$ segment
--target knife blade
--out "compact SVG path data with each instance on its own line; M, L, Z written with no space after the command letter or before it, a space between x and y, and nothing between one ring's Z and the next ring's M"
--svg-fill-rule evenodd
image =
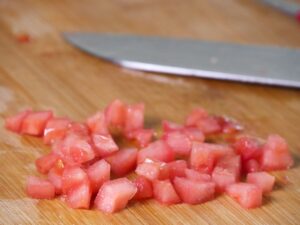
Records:
M156 37L120 34L98 33L78 33L64 33L63 35L67 41L85 52L120 65L127 68L145 71L187 76L194 76L204 78L237 81L289 87L300 88L300 49L295 49L265 46L245 45L197 40Z

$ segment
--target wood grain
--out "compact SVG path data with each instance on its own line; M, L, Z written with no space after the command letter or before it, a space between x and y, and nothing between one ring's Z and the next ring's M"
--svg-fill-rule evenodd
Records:
M0 0L0 224L238 224L300 224L300 170L299 166L300 150L299 138L300 130L300 90L260 86L192 78L184 78L126 70L85 54L73 48L62 40L60 31L94 31L121 32L177 37L188 37L205 40L217 40L241 43L266 44L293 47L300 47L300 26L291 18L251 0L204 1L158 0L119 0L103 1L57 0L49 1L27 0L22 1ZM34 164L35 158L50 150L37 139L29 137L20 137L6 131L3 127L5 117L24 108L45 109L53 109L57 115L67 115L80 121L97 110L103 107L116 97L127 102L146 102L146 125L159 130L161 118L166 118L181 123L186 114L194 107L200 105L217 114L225 114L241 121L250 132L264 138L270 133L278 133L287 139L296 163L290 171L276 172L277 182L276 190L268 197L264 199L264 205L260 208L248 211L243 209L231 199L223 195L210 202L195 206L181 204L169 207L161 206L153 200L132 204L125 210L112 215L106 215L98 211L72 210L59 200L51 201L38 201L27 198L24 192L24 182L28 174L36 174ZM29 43L19 43L15 38L22 33L30 34L31 39Z

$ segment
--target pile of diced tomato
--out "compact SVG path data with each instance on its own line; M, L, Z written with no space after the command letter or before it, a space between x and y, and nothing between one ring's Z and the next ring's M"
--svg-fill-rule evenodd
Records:
M67 205L73 208L79 208L88 209L93 207L107 213L112 213L125 208L129 201L137 201L152 198L165 205L182 203L193 204L199 204L214 199L217 195L224 193L232 197L245 208L253 208L262 205L263 195L271 193L276 178L265 171L283 170L291 167L293 163L286 141L278 135L269 135L266 140L246 135L240 125L235 121L222 116L212 115L202 108L196 108L187 116L184 124L177 124L166 120L162 121L162 135L158 138L152 129L144 128L144 104L127 105L119 100L115 100L106 107L103 111L99 111L84 122L75 122L68 118L55 117L51 111L38 111L26 110L6 119L6 129L22 135L29 135L41 137L44 143L50 147L51 151L35 160L36 169L45 177L28 176L26 187L26 192L29 197L40 199L52 199L58 196L63 195ZM117 140L126 139L132 147L122 148Z

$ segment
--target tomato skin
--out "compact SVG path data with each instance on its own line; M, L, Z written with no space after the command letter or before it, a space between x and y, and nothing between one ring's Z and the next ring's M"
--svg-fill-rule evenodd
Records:
M123 176L134 170L136 166L137 162L137 149L135 148L127 148L119 151L110 156L105 158L105 159L111 166L111 171L116 175L120 177L121 176Z
M154 180L153 183L153 194L155 199L162 204L167 205L176 204L181 202L181 200L175 190L170 180Z
M237 201L241 206L248 209L251 208L255 208L261 206L262 202L262 189L253 184L241 183L235 183L226 187L226 193L231 197Z
M139 176L133 181L137 188L137 191L133 199L136 200L141 200L145 199L150 198L153 196L153 191L152 184L149 180L142 176Z
M66 198L66 201L69 207L77 209L79 208L84 209L88 209L90 206L90 202L92 193L89 181L87 180L85 180L85 181L75 186L74 186L68 190Z
M7 129L14 132L19 133L20 133L23 121L32 111L30 110L25 110L21 112L20 112L17 114L6 118L5 121L5 125L6 129Z
M35 164L38 171L43 174L47 174L49 171L56 163L59 159L58 155L57 155L53 153L48 153L50 154L44 155L42 156L37 159L36 158Z
M187 179L187 178L176 177L174 180L174 186L177 192L184 203L193 204L199 204L205 202L214 198L215 188L215 184L212 182L202 182L194 180Z
M137 188L134 183L133 183L126 178L119 178L117 179L108 181L103 184L100 189L96 197L95 202L94 202L97 209L102 211L106 213L111 213L116 212L126 207L128 201L132 199L136 193L137 192Z
M174 160L174 154L172 150L170 148L165 142L161 140L157 140L157 141L151 143L146 147L142 149L138 152L138 157L137 159L138 163L142 163L146 158L150 159L165 162L169 162Z
M261 159L261 164L262 170L269 171L278 170L282 170L290 168L293 164L293 160L288 150L288 146L286 142L281 136L277 135L269 135L265 144L263 147L263 151Z
M45 144L51 144L54 142L59 139L63 139L66 134L67 131L70 124L71 123L69 119L65 118L52 118L48 120L46 126L44 130L43 140Z
M55 197L55 189L53 185L48 181L34 176L30 176L27 178L26 187L26 194L32 198L41 199L51 199Z
M263 194L267 194L271 192L273 188L275 181L275 177L265 172L254 172L252 173L248 173L247 176L247 183L251 183L256 185L262 189L263 193Z
M35 136L42 136L44 132L44 130L49 119L51 119L53 115L52 111L40 111L36 112L30 112L23 120L20 131L21 134L25 134Z
M104 182L110 180L110 173L111 167L109 163L102 159L94 163L88 167L87 172L88 177L91 184L91 188L93 193L97 193Z

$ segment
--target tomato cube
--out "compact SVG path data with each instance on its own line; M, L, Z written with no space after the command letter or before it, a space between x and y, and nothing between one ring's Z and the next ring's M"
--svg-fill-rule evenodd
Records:
M6 118L5 121L5 125L6 129L7 129L14 132L19 133L20 133L22 124L24 119L31 113L31 110L25 110L17 114Z
M91 188L93 192L94 193L98 192L103 183L110 179L110 172L111 166L104 160L99 160L88 167L87 172L87 174L91 184Z
M111 165L111 169L114 174L118 176L123 176L132 171L135 169L137 162L137 149L135 148L127 148L119 151L110 156L105 158L106 161Z
M63 193L66 193L72 188L87 181L88 180L88 176L84 170L77 166L73 166L71 167L66 167L63 172L62 179L62 189Z
M197 122L197 128L201 130L204 134L215 134L220 133L222 132L222 128L217 118L213 116L208 116L204 118L203 118Z
M64 167L62 161L60 160L58 160L55 166L51 168L48 174L48 180L52 183L55 188L55 193L57 194L61 194L62 192L62 179Z
M122 102L120 100L116 99L107 106L105 110L105 116L107 124L111 127L109 128L117 128L121 129L124 126L126 118L126 112L127 108L126 105Z
M126 116L125 123L125 131L126 133L132 131L139 129L142 129L144 126L144 104L140 103L140 104L131 105L127 106Z
M293 160L288 150L288 146L286 142L283 138L278 135L270 135L267 139L266 143L263 147L263 152L261 160L261 165L262 169L268 171L277 170L281 170L290 168L293 164Z
M229 147L221 145L216 144L200 143L194 142L192 145L192 150L190 156L190 164L191 168L196 170L200 172L208 173L212 172L214 166L216 162L221 156L233 154L233 150Z
M88 180L85 180L85 181L75 186L71 187L69 191L67 192L66 201L69 207L77 209L78 208L84 209L88 209L90 206L91 195L92 195L90 184Z
M178 160L171 162L167 163L167 165L169 169L169 175L170 179L172 179L176 177L184 177L185 175L185 171L187 168L187 162L184 160Z
M165 120L163 120L162 123L162 128L165 133L173 131L178 131L183 129L184 127L182 125L172 122Z
M92 135L92 139L95 149L95 153L99 156L104 157L110 155L119 150L119 148L115 142L111 135L93 134Z
M37 112L30 112L23 120L21 127L21 134L26 134L36 136L42 136L44 132L44 130L49 119L51 119L53 114L51 111L41 111Z
M49 154L39 157L35 162L36 167L39 172L43 174L47 174L52 167L54 166L59 159L59 158L56 154L52 153L49 153Z
M258 207L262 205L262 189L253 184L241 183L230 184L226 189L226 193L231 197L235 199L242 207L247 208L253 208Z
M174 154L172 150L170 148L165 142L161 140L156 140L158 141L153 142L150 144L145 148L141 149L138 153L138 163L142 163L146 158L159 161L165 162L169 162L174 160Z
M202 119L207 117L208 115L208 114L205 109L198 107L199 108L195 108L187 117L185 123L186 126L197 126L197 122Z
M243 163L243 169L244 173L246 173L257 172L261 170L259 162L255 159L251 159Z
M133 183L126 178L118 178L120 179L111 180L104 183L100 189L96 197L95 201L95 205L97 209L107 213L112 213L120 210L126 207L128 201L132 199L136 193L137 192L137 188L134 183Z
M149 160L151 159L146 159L143 163L139 164L138 165L135 171L138 175L143 176L150 180L162 179L166 179L169 178L169 168L167 164L163 162L155 161Z
M52 118L50 119L49 119L46 125L44 132L43 140L45 144L51 144L55 141L59 139L63 139L66 134L67 131L70 124L70 120L66 118Z
M105 114L101 111L100 111L95 114L87 119L86 122L87 125L91 133L101 134L103 135L107 135L109 134L107 126L106 117L105 119Z
M256 138L245 136L243 136L235 141L234 145L233 145L236 152L236 153L241 155L243 161L246 161L252 159L257 159L261 156L262 152L261 144L260 143L258 139Z
M265 172L254 172L252 173L248 173L247 176L247 183L251 183L256 185L261 188L264 194L270 193L272 191L275 181L275 177Z
M240 178L241 169L241 165L240 156L228 156L221 158L216 165L212 173L212 180L215 182L216 186L216 190L219 192L223 192L228 185L238 182Z
M26 187L26 191L27 195L33 198L40 199L51 199L55 197L55 189L53 185L48 181L34 176L30 176L27 178Z
M139 176L133 181L137 188L137 191L133 199L136 200L140 200L150 198L153 196L153 191L152 184L149 180L142 176Z
M211 175L205 173L201 173L197 171L190 169L185 169L185 174L186 178L190 179L191 180L206 182L210 182L212 179L211 180Z
M191 150L192 144L188 136L183 133L184 132L178 131L172 131L174 132L169 132L165 134L163 138L167 144L171 149L174 153L175 155L182 156L187 156L189 155Z
M205 140L205 137L202 131L199 129L195 127L187 127L182 130L182 131L184 134L188 136L188 137L191 141L202 142Z
M212 182L202 182L194 180L187 179L187 178L176 177L174 180L174 186L176 190L183 202L190 204L197 204L205 202L214 198L215 188L215 184Z
M168 205L180 203L181 201L172 184L170 181L171 180L154 180L153 183L153 194L155 199L162 204Z

